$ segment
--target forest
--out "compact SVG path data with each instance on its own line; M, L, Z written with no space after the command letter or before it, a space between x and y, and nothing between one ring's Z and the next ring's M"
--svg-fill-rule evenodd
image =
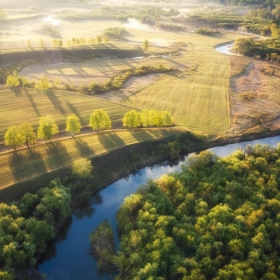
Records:
M182 172L166 175L155 181L150 181L136 193L126 198L118 214L118 224L121 237L120 254L115 258L115 262L119 269L119 273L116 279L267 279L271 280L280 278L280 260L279 256L280 246L280 202L279 185L280 145L276 149L258 144L253 147L248 145L244 151L238 150L228 157L220 158L208 151L189 157L187 164L182 167Z

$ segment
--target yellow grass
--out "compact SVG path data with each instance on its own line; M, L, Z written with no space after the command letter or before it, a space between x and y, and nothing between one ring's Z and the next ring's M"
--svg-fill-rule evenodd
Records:
M18 125L25 121L29 122L36 128L39 122L39 118L47 115L52 114L61 131L65 129L65 124L67 116L74 113L80 118L82 125L88 125L91 113L96 109L102 109L108 112L113 122L113 124L122 120L124 114L132 108L124 106L96 97L92 97L76 93L64 91L38 91L31 89L24 89L16 88L12 90L6 87L0 89L0 141L2 143L4 134L8 128L13 125Z
M17 182L28 179L72 164L76 160L83 157L89 158L121 147L125 145L130 145L134 143L151 141L164 138L183 130L176 128L171 128L167 129L149 129L127 130L112 131L97 133L66 139L59 141L55 141L45 144L36 146L31 149L23 149L18 151L0 154L0 188L11 185Z

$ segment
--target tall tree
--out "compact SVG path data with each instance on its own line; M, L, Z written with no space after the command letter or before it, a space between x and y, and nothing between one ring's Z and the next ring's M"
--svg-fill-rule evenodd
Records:
M52 115L48 115L45 117L40 118L39 127L38 126L37 136L39 139L46 140L46 141L51 139L51 137L59 132L58 127L56 124Z
M29 144L32 144L36 142L36 136L30 123L26 122L25 122L21 124L19 128L21 134L25 140L27 146L28 148Z
M24 140L24 138L22 134L20 133L20 129L16 126L12 126L11 128L10 126L4 136L4 142L6 146L12 146L16 151L16 146L23 144Z
M111 120L107 112L101 109L98 109L94 111L90 117L90 119L89 126L92 127L93 130L98 130L96 131L102 130L109 129L112 127L111 122Z
M132 111L128 111L124 116L123 122L123 126L130 128L135 128L141 126L141 113L138 112L134 110L130 110Z
M74 175L76 177L83 179L88 177L91 176L91 172L93 168L91 161L85 158L86 159L80 159L82 160L75 161L72 167L72 175Z
M150 47L150 44L148 40L144 40L142 44L143 49L146 50Z
M19 79L17 75L9 75L7 78L6 85L10 87L18 87L20 86L20 82Z
M102 40L102 37L98 35L96 38L96 42L97 44L101 44Z
M71 132L72 136L74 136L74 133L79 133L81 128L81 124L79 118L74 114L71 115L67 117L66 126L66 131Z
M35 88L39 90L47 90L51 88L51 86L48 78L46 77L41 77L40 81L37 84L36 82Z

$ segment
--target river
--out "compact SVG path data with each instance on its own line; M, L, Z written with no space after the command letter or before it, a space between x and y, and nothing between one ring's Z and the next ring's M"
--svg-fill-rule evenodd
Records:
M138 188L142 185L149 179L156 179L163 175L163 174L180 170L180 165L184 164L187 158L187 155L184 159L174 165L167 162L142 169L136 173L115 182L84 203L78 208L75 211L58 233L55 239L49 246L47 250L38 263L37 268L40 273L46 273L46 279L52 280L101 279L112 279L112 275L108 273L100 273L97 267L97 264L92 255L87 254L90 249L89 234L106 218L114 230L114 236L116 241L116 250L118 247L119 241L116 228L116 213L126 197L136 192ZM230 154L238 148L245 148L247 144L253 145L258 143L263 144L267 144L275 148L280 140L280 136L276 136L257 140L244 142L208 149L217 155L222 157Z
M235 44L231 43L228 43L230 44L227 44L215 47L215 50L222 53L230 55L237 55L237 54L230 51L230 50L233 46Z

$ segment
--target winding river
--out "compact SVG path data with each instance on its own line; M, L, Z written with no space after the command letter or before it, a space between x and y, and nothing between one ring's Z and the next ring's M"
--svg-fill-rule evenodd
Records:
M180 171L180 166L187 160L187 155L184 159L174 165L167 161L163 163L142 169L135 174L133 174L112 184L84 203L74 212L57 235L54 241L49 245L48 249L42 257L37 266L38 272L46 274L46 279L52 280L101 279L112 279L114 275L99 272L97 264L92 255L87 254L90 249L89 234L106 218L114 230L114 234L116 242L116 250L118 247L119 241L116 228L116 213L125 198L134 192L149 179L157 179L162 175L169 172ZM210 150L222 157L230 154L238 148L245 148L247 144L253 145L258 143L263 144L267 144L275 148L280 140L280 136L276 136L259 140L243 142L236 144L232 144L220 147L211 148Z
M137 172L112 184L81 205L66 222L57 235L54 241L50 243L49 247L38 263L37 268L40 273L46 274L46 279L53 280L99 279L103 280L112 279L114 275L107 273L102 273L98 270L97 263L93 257L87 253L91 250L90 246L89 237L91 231L97 227L104 219L108 220L114 231L114 236L116 241L116 250L118 249L119 241L117 230L116 213L126 197L136 192L138 188L142 185L149 179L156 179L164 174L177 171L180 171L180 166L186 162L187 156L184 159L174 164L167 161L163 163L142 169ZM245 148L247 144L253 145L258 143L263 144L267 144L275 148L280 140L280 136L276 136L259 140L243 142L236 144L232 144L220 147L211 148L210 150L221 157L229 155L238 148ZM229 51L233 44L231 43L214 48L219 52L230 55L235 55Z

